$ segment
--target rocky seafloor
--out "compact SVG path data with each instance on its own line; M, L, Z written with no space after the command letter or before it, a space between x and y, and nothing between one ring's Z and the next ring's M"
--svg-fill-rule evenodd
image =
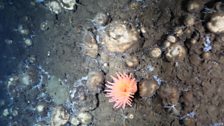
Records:
M1 0L0 5L0 54L1 58L0 67L0 126L7 126L181 126L224 126L224 78L224 2L220 0L78 0ZM125 108L113 108L113 103L110 103L105 91L105 84L112 81L111 76L115 76L117 72L131 74L137 80L137 91L134 95L132 105Z

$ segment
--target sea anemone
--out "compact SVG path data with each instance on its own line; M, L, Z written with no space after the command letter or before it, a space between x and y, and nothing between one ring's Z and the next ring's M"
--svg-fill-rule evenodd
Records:
M109 102L115 102L113 107L116 108L121 108L122 106L123 110L126 106L127 105L132 106L131 104L133 96L137 90L137 84L135 78L131 75L133 74L126 75L128 74L122 73L116 73L117 77L111 76L113 80L113 84L112 82L107 82L106 87L108 88L104 91L106 91L106 96L109 97L110 97Z

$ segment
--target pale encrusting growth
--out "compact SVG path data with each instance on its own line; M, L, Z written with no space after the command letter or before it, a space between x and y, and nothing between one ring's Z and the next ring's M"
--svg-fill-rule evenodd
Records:
M111 76L113 80L113 84L112 82L107 82L106 87L108 88L105 90L107 94L105 95L108 97L110 97L109 102L114 102L114 108L123 108L123 109L127 106L125 105L132 106L132 98L135 96L133 96L137 90L137 84L135 78L130 74L128 75L124 73L116 73L117 77Z

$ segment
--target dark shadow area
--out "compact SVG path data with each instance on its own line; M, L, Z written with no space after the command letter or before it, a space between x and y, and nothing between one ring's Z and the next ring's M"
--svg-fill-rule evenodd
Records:
M31 47L27 47L24 42L24 38L27 38L32 40L33 42L33 36L35 36L36 31L39 27L39 21L44 20L44 19L39 17L43 16L43 11L39 12L39 7L41 7L41 3L40 6L34 6L31 2L35 2L35 0L1 0L0 3L0 87L1 85L0 92L0 98L1 102L4 101L4 105L1 105L0 112L1 113L0 120L0 126L7 126L10 122L10 116L12 115L7 116L7 118L2 115L4 109L9 108L10 108L9 97L7 93L7 81L10 76L14 73L16 73L18 69L18 65L28 56L29 56L31 51L32 51L32 45ZM23 26L24 28L28 29L29 32L26 34L22 34L19 30L19 26ZM40 15L38 16L35 15Z

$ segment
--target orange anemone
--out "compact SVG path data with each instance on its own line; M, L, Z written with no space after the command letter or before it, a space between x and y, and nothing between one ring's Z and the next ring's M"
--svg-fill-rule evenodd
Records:
M106 96L110 98L109 101L110 102L114 102L114 108L121 108L122 106L123 110L126 106L127 105L132 106L132 104L131 104L133 96L137 90L137 84L136 79L131 75L133 74L126 75L128 74L122 73L116 73L117 77L111 76L113 80L113 84L112 82L107 82L106 87L108 88L104 91L106 91Z

